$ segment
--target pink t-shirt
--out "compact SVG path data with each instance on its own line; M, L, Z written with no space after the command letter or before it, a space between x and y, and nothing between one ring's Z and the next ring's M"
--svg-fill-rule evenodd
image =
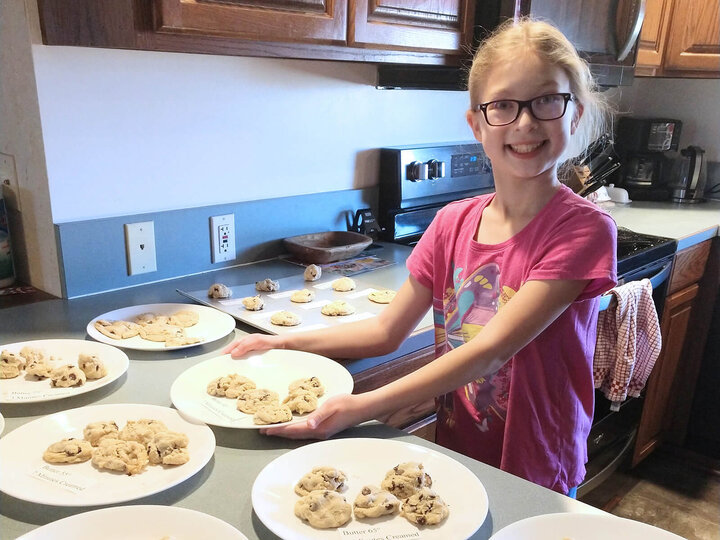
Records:
M585 290L551 325L491 376L470 382L463 387L438 399L437 443L564 494L584 479L587 456L586 440L590 429L594 403L592 362L596 336L599 296L616 284L616 224L600 208L562 187L528 225L510 239L495 245L480 244L474 238L484 209L495 195L489 194L451 203L440 211L408 259L407 266L412 276L421 284L432 289L437 357L472 339L498 310L529 280L591 280Z

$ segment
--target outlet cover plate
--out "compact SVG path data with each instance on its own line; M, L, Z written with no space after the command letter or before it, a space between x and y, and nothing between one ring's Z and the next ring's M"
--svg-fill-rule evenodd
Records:
M128 275L134 275L157 271L154 226L154 221L143 222L124 224L126 246L127 264Z
M215 263L234 260L236 256L234 214L225 214L227 215L214 216L210 217L211 253L211 257L212 263Z

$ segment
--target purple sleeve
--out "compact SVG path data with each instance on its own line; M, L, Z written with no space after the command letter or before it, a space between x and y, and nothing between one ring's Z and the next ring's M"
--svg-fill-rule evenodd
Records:
M541 257L534 265L528 276L527 280L591 280L577 300L584 300L598 296L613 288L617 283L616 260L616 244L617 228L612 218L603 212L578 212L550 236Z

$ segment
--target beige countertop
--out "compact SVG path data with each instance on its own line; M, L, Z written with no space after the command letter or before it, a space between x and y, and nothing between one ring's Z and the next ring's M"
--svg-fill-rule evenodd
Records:
M710 201L694 204L682 204L667 202L655 202L638 201L627 204L622 204L610 202L599 203L599 206L608 212L619 226L641 233L672 238L678 240L678 250L685 248L717 235L720 224L720 201Z

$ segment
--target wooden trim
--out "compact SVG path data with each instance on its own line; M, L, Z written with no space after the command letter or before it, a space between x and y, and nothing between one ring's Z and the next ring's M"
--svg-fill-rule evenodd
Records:
M710 252L711 240L707 240L700 243L682 250L676 254L670 279L668 291L668 295L672 294L700 280L704 273L707 260Z
M353 393L363 393L381 387L410 373L429 363L434 360L434 344L392 361L387 362L353 375L354 383L354 388Z

